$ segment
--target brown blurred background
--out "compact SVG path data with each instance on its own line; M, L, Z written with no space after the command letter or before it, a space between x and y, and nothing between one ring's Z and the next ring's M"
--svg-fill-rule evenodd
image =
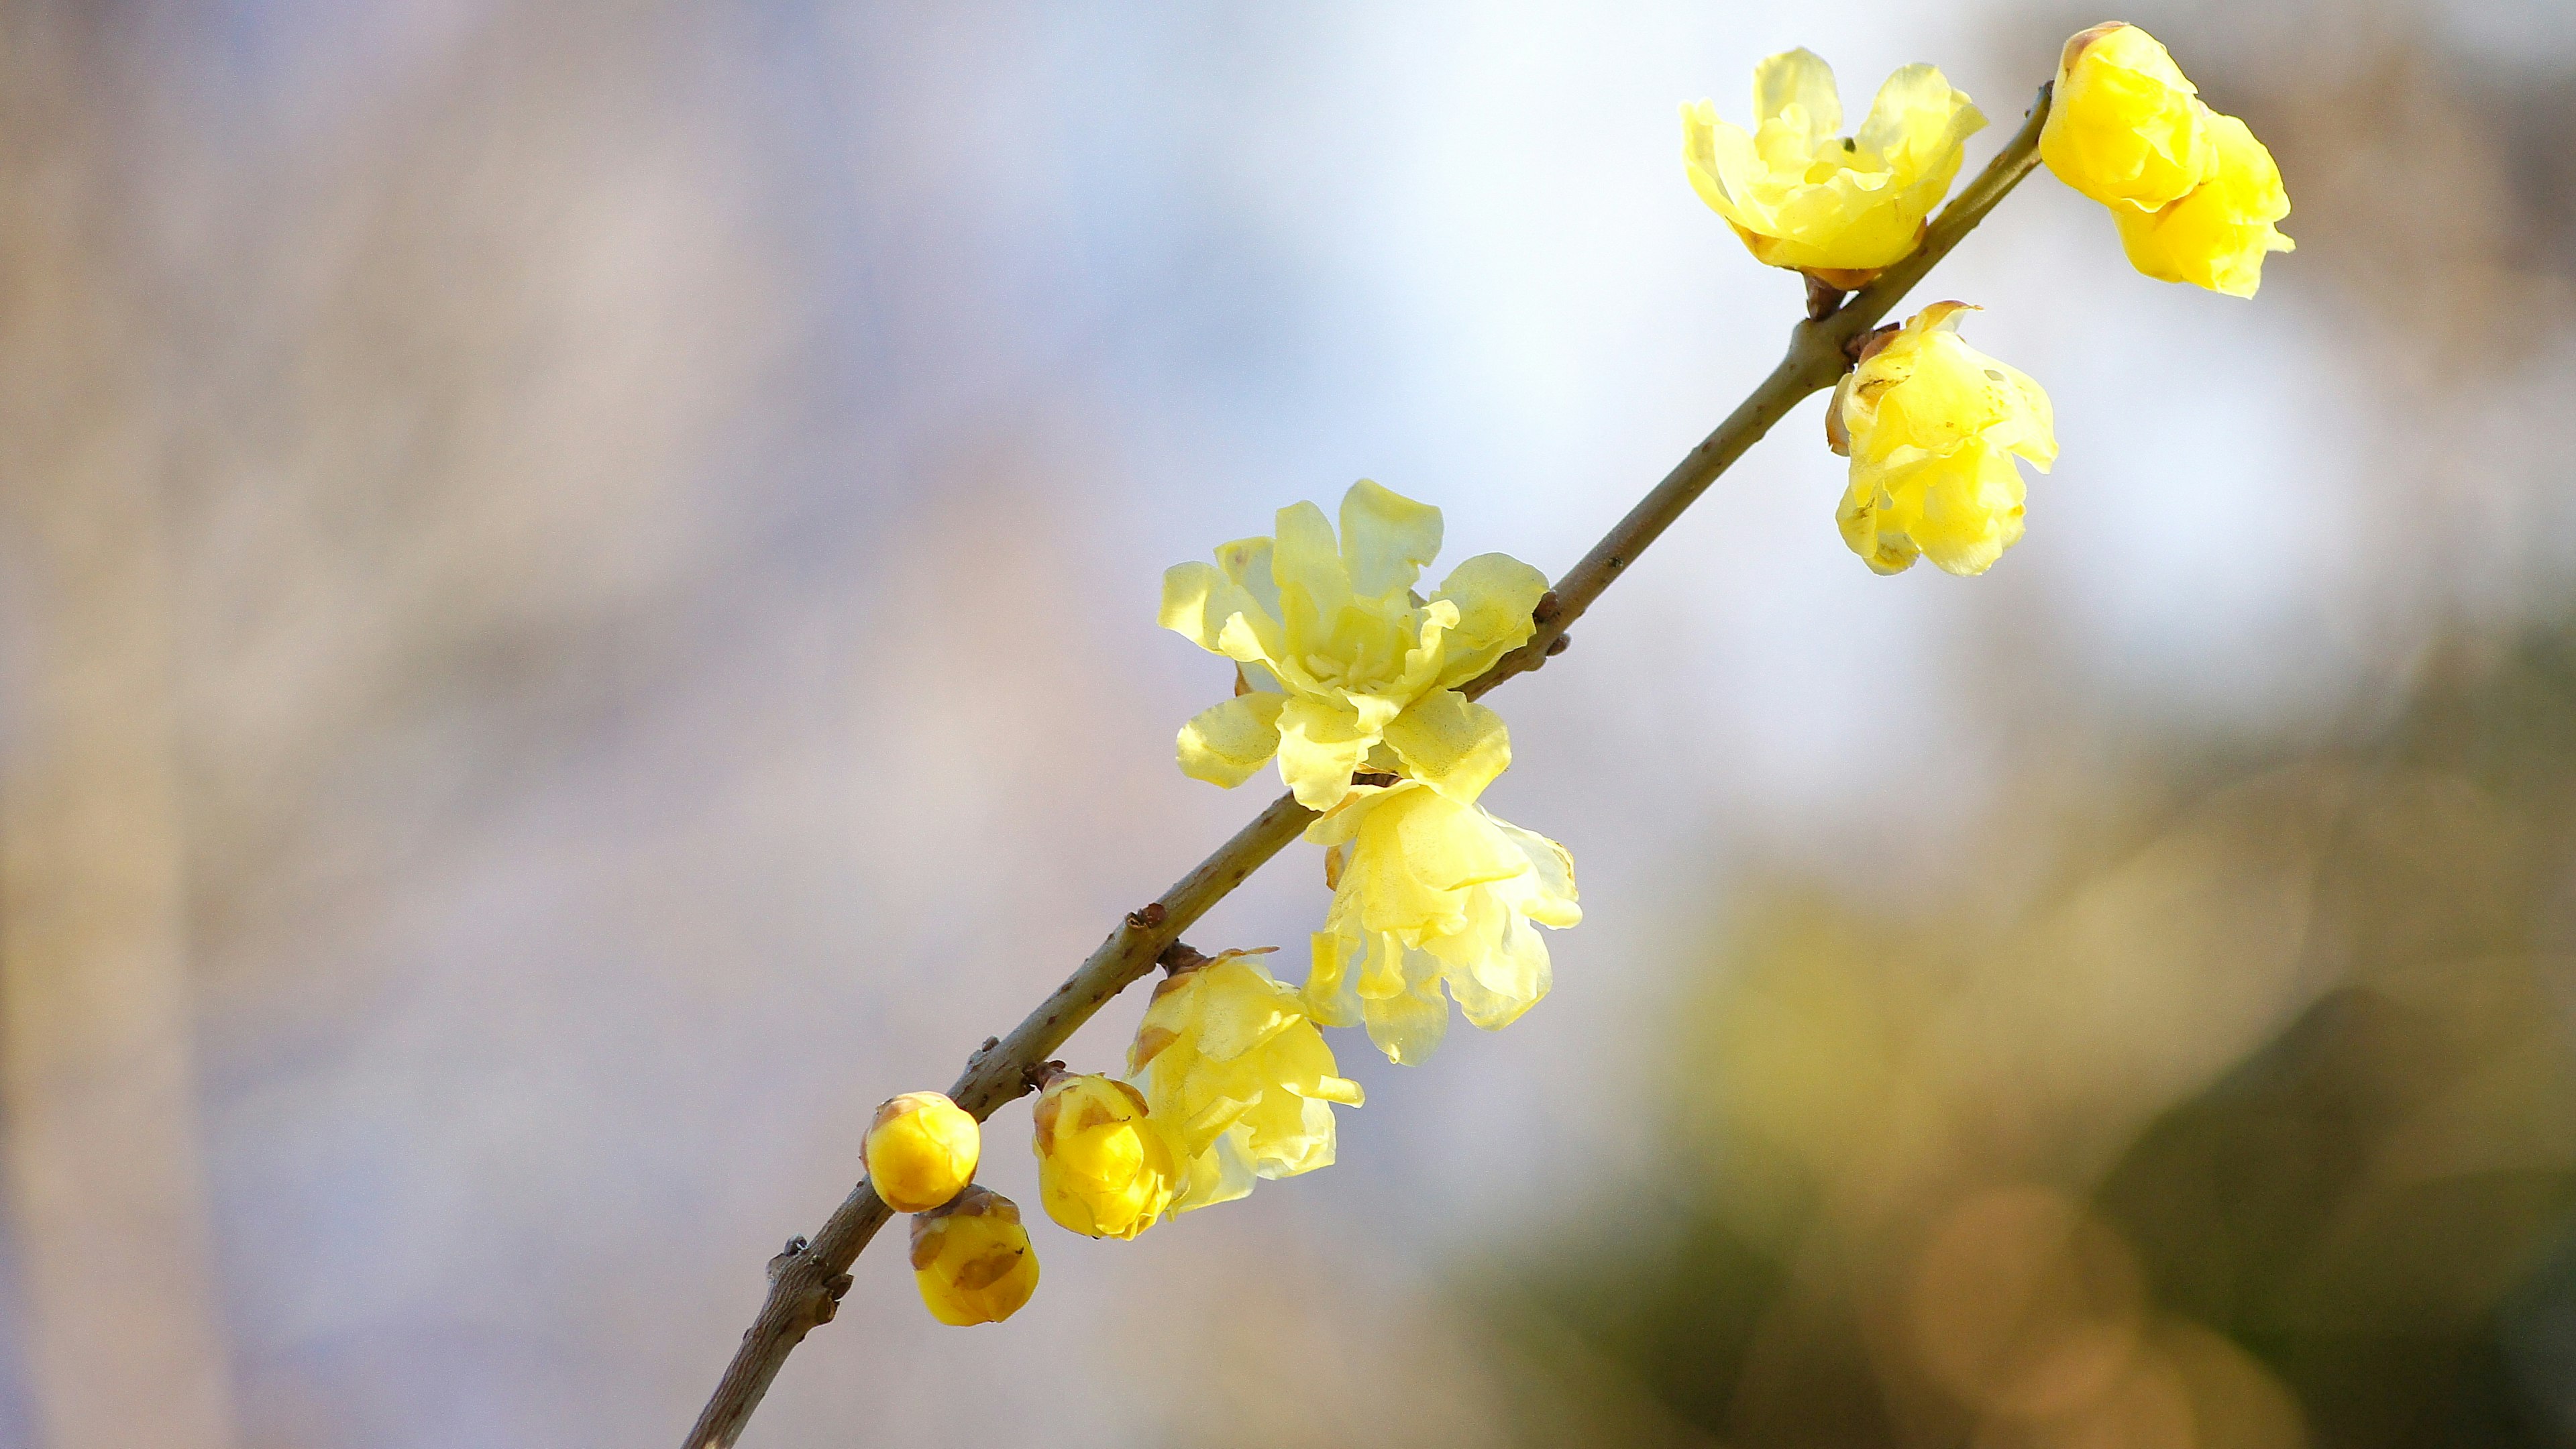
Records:
M2049 3L1236 8L251 2L0 5L0 1445L232 1447L674 1443L759 1300L761 1261L838 1201L875 1100L933 1084L1258 804L1178 777L1169 734L1227 681L1151 620L1159 570L1366 474L1448 510L1450 560L1499 547L1558 572L1772 363L1798 290L1752 264L1681 180L1674 104L1708 95L1739 120L1754 60L1805 43L1838 65L1852 113L1896 65L1935 60L2007 131L2084 12ZM2576 12L2556 0L2133 9L2280 158L2299 244L2247 304L2136 278L2098 209L2038 176L1927 284L1983 306L1967 333L2052 390L2064 459L2031 489L2030 536L1986 579L1874 578L1841 548L1812 403L1728 479L1583 624L1573 652L1502 698L1521 760L1491 803L1576 852L1589 919L1555 940L1557 994L1517 1025L1402 1071L1336 1034L1369 1105L1343 1117L1341 1164L1115 1245L1038 1229L1045 1286L1009 1325L960 1333L926 1320L897 1252L866 1256L845 1312L792 1359L748 1442L2211 1447L2576 1444L2576 363ZM1299 945L1325 898L1301 846L1193 933L1200 946ZM1001 1113L986 1180L1026 1199L1025 1116ZM1110 1066L1135 1009L1121 1002L1072 1045L1077 1067Z

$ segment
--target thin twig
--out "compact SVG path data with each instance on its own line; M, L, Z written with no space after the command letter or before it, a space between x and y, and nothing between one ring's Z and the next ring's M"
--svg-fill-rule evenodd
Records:
M2018 134L1931 224L1920 247L1827 315L1797 323L1783 361L1540 601L1533 638L1463 688L1473 698L1540 664L1560 647L1568 627L1716 478L1800 400L1831 385L1851 366L1849 351L2036 163L2036 145L2050 98L2043 86ZM1284 794L1156 901L1133 913L1006 1038L986 1040L948 1094L978 1120L1029 1090L1028 1069L1050 1057L1101 1006L1151 970L1158 956L1206 912L1317 818ZM847 1269L892 1213L862 1180L809 1243L799 1241L769 1263L769 1295L686 1441L687 1449L725 1449L733 1444L786 1357L813 1327L830 1321L851 1281Z

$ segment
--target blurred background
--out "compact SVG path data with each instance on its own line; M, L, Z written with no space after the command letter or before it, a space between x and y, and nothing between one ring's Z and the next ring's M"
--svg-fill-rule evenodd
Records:
M1220 664L1152 626L1160 570L1367 475L1448 511L1448 561L1499 548L1559 573L1773 363L1801 299L1794 277L1755 267L1681 176L1675 105L1707 95L1741 122L1755 59L1803 43L1837 65L1854 116L1888 70L1931 59L1985 106L1982 164L2090 12L2048 1L1278 6L15 2L0 29L0 1445L287 1448L676 1443L760 1300L762 1262L840 1200L877 1100L936 1085L1272 793L1213 791L1172 768L1171 731L1229 684ZM2576 14L2559 0L2176 1L2128 10L2279 156L2298 242L2251 304L2136 277L2101 210L2037 175L1918 293L1983 303L1966 334L2053 392L2064 458L2031 488L2028 537L1985 579L1870 575L1832 527L1840 470L1807 403L1584 619L1571 652L1502 696L1520 763L1487 801L1575 852L1588 920L1554 939L1556 994L1517 1025L1401 1071L1337 1033L1369 1104L1342 1116L1341 1164L1117 1245L1036 1228L1045 1286L1006 1326L932 1325L891 1237L783 1374L745 1441L1221 1445L2339 1446L2576 1443L2576 111ZM1190 935L1197 946L1301 945L1326 902L1314 849L1297 845ZM1023 1106L990 1130L986 1181L1035 1207ZM1112 1066L1141 1000L1075 1038L1076 1067Z

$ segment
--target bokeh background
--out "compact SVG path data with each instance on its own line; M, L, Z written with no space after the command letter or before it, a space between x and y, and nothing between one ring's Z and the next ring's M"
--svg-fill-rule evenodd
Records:
M1365 475L1448 510L1449 559L1498 548L1559 572L1772 364L1800 295L1753 264L1680 175L1675 104L1708 95L1740 120L1755 59L1803 43L1837 64L1854 114L1889 69L1932 59L1986 107L1988 155L2089 12L2040 3L1155 6L15 1L0 30L0 1444L291 1448L676 1443L760 1298L762 1261L841 1198L874 1102L934 1085L1266 798L1181 779L1170 732L1228 685L1220 664L1151 626L1160 570ZM1340 1165L1114 1245L1037 1229L1045 1286L1011 1323L961 1333L925 1319L898 1251L869 1252L843 1314L789 1361L749 1444L2341 1446L2576 1443L2576 199L2576 13L2559 0L2176 2L2131 9L2281 160L2298 244L2250 304L2137 278L2098 208L2036 176L1923 289L1984 304L1968 335L2051 389L2064 459L2031 489L2029 537L1985 579L1869 575L1834 535L1838 467L1804 406L1585 618L1570 653L1502 697L1521 761L1488 802L1575 851L1589 919L1555 938L1556 994L1517 1025L1401 1071L1337 1037L1369 1105L1344 1115ZM1325 904L1313 849L1298 845L1191 934L1201 947L1300 944ZM995 1118L986 1180L1034 1202L1019 1106ZM1077 1067L1108 1067L1140 1005L1122 1000L1072 1044Z

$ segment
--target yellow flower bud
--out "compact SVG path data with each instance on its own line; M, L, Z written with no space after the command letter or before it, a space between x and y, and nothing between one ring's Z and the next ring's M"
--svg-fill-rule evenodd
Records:
M2059 178L2085 196L2118 210L2152 213L2192 192L2215 161L2209 113L2164 46L2136 26L2114 22L2078 33L2065 45L2039 147L2040 157Z
M949 1202L970 1183L980 1157L980 1129L975 1119L939 1092L914 1092L895 1097L880 1106L864 1142L864 1168L880 1199L897 1211L922 1212Z
M1094 1237L1133 1238L1167 1212L1178 1185L1172 1151L1150 1116L1144 1095L1126 1083L1101 1075L1060 1075L1046 1087L1033 1111L1042 1203L1051 1217L1068 1230Z
M1879 90L1867 118L1853 136L1838 135L1843 117L1834 77L1824 61L1803 48L1769 57L1755 69L1753 132L1719 119L1711 101L1683 107L1685 166L1703 202L1731 224L1757 261L1802 271L1838 287L1854 288L1916 249L1928 215L1946 194L1962 161L1964 139L1985 124L1982 114L1932 66L1917 64L1896 71Z
M1039 1266L1015 1203L982 1187L970 1187L946 1205L913 1218L910 1257L925 1306L941 1323L962 1326L1006 1320L1030 1298L1039 1279Z
M2260 286L2262 264L2269 251L2291 251L2295 244L2273 225L2291 210L2279 171L2267 149L2237 117L2210 114L2216 161L2208 177L2188 195L2153 214L2113 208L2125 251L2138 271L2160 280L2185 282L2229 295L2251 298Z
M1954 332L1963 302L1936 303L1895 331L1838 386L1831 407L1828 428L1851 458L1850 481L1838 518L1847 545L1878 573L1899 573L1923 555L1953 574L1980 574L2023 534L2024 487L2013 460L2017 454L2046 471L2057 456L2050 404L2044 392L2027 376L1967 346Z

